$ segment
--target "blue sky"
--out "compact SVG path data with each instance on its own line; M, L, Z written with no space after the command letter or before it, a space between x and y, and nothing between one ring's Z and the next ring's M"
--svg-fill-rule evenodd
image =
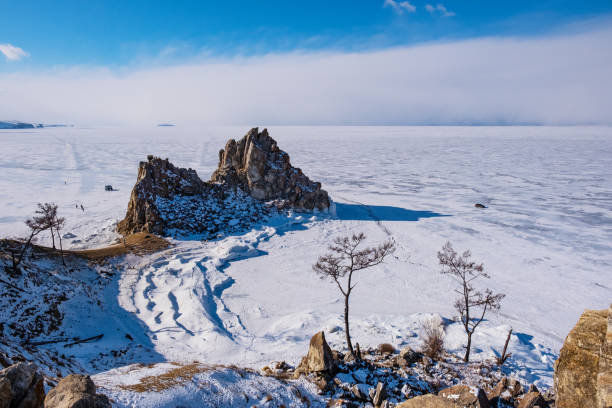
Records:
M7 71L54 66L88 65L119 66L149 61L168 62L201 55L211 56L253 55L301 50L337 49L342 50L364 50L426 42L490 36L525 36L552 33L589 20L605 20L612 11L612 0L570 1L563 0L517 1L447 0L442 1L401 0L211 1L108 0L104 1L62 0L48 1L0 0L0 44L11 45L24 51L22 57L13 54L13 61L0 58L0 70Z
M50 1L0 0L0 120L20 120L41 123L107 124L236 124L240 125L307 124L369 125L470 124L612 125L612 1L543 0L537 1L425 0L231 1L58 0Z

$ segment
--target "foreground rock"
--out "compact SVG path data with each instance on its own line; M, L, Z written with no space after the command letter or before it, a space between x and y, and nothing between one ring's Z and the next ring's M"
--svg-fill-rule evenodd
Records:
M505 377L492 362L464 363L460 357L449 354L445 354L435 362L423 362L422 354L406 346L399 351L394 347L363 348L361 360L346 359L340 351L330 350L322 332L312 337L308 354L294 371L285 361L263 369L264 374L282 379L295 378L307 373L306 379L314 383L330 402L329 406L353 407L369 404L375 407L397 406L402 407L462 407L479 408L494 407L507 408L518 407L521 402L526 406L533 402L545 408L551 399L548 391L538 398L528 394L527 390L537 393L535 386L522 385L518 380Z
M241 139L237 142L233 139L229 140L224 149L219 152L219 166L212 176L211 181L231 185L237 185L256 199L268 201L272 200L276 201L278 206L309 210L326 210L330 204L327 193L321 189L321 184L310 180L301 170L291 165L289 155L280 149L274 139L270 137L266 129L259 133L257 128L253 128Z
M39 408L43 406L44 394L44 389L43 378L38 372L37 366L32 363L19 363L10 366L0 371L0 408Z
M463 406L457 404L451 400L443 397L429 394L413 398L401 403L395 406L398 408L462 408Z
M125 235L141 232L147 232L165 235L203 234L213 238L220 233L231 233L246 229L263 219L269 213L269 207L274 206L281 209L290 208L301 210L326 210L330 204L328 196L319 183L312 182L298 169L291 166L288 154L279 149L276 143L265 130L260 133L254 128L238 142L230 140L220 154L220 163L210 182L202 181L193 169L178 168L165 159L149 156L147 162L140 162L137 181L132 191L125 218L118 225L118 231Z
M325 336L323 332L319 332L311 338L309 349L307 354L302 360L295 373L296 377L302 374L307 374L311 373L320 374L333 374L335 367L335 363L332 351L325 339Z
M44 401L44 408L111 408L111 404L106 396L100 394L96 394L96 387L89 376L83 375L71 374L59 382L57 386L48 393Z
M486 394L482 389L465 385L457 385L441 390L438 394L438 396L449 399L463 407L476 408L489 408L489 401Z
M556 407L561 408L581 407L586 408L599 408L612 406L612 304L610 309L598 311L588 310L583 313L575 327L571 330L566 338L558 359L555 364L554 380L557 394Z
M547 408L548 404L538 391L533 391L526 394L521 400L517 408Z

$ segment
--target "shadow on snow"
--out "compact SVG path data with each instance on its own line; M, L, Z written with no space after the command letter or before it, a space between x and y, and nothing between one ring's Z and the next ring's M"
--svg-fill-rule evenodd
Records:
M418 221L423 218L444 217L450 216L430 211L419 211L406 209L399 207L344 203L335 203L337 218L341 220L364 221Z

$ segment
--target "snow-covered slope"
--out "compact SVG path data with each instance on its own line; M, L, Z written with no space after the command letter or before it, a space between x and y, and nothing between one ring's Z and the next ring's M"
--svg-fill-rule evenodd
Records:
M214 241L174 241L175 247L160 253L128 259L115 280L116 289L105 294L131 319L131 330L147 342L160 361L221 363L258 368L272 360L286 360L294 365L306 353L309 337L323 328L332 347L343 348L342 305L336 287L314 275L311 266L333 237L363 230L371 243L393 238L399 247L393 258L380 267L362 274L352 299L352 335L362 346L383 343L418 346L419 320L435 312L450 320L453 316L453 282L438 273L436 252L449 239L458 250L469 249L493 277L485 284L507 295L499 315L492 315L474 339L474 358L488 358L503 346L508 327L514 328L508 370L526 381L551 385L552 364L564 337L585 308L606 308L612 295L612 181L607 174L612 166L612 132L611 128L443 127L351 128L277 127L270 129L296 165L321 183L335 201L335 215L279 217L240 236L226 236ZM0 142L6 152L0 159L3 175L0 181L0 236L20 234L24 218L32 212L37 201L56 201L69 222L66 231L77 236L66 242L73 248L103 245L115 238L114 225L124 214L138 163L148 153L170 158L177 165L195 168L204 178L216 168L217 152L227 138L243 134L244 128L190 129L41 129L25 138L16 132L0 131ZM448 324L446 348L459 353L464 341L459 325ZM104 184L112 184L118 191L104 192ZM476 202L485 203L488 209L474 208Z

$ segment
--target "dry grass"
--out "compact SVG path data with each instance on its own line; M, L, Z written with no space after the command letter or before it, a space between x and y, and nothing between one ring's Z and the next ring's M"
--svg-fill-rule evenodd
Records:
M433 319L428 319L422 322L421 327L422 346L421 350L423 354L429 357L433 360L438 360L444 351L444 327L439 319L431 318Z
M125 237L125 246L122 242L118 244L107 247L97 249L77 251L69 251L71 253L85 257L89 259L96 259L112 257L125 254L132 253L139 255L149 254L168 248L170 244L165 239L150 233L140 232Z
M140 393L147 392L161 392L174 387L191 381L195 375L205 372L210 371L211 367L202 365L198 363L194 363L186 365L180 365L160 375L143 377L137 384L125 385L119 385L119 388L126 390Z
M150 233L140 232L125 237L125 246L123 242L105 247L101 248L85 250L64 250L64 255L74 255L96 261L131 253L139 255L143 255L153 253L167 248L171 245L163 238ZM59 249L54 249L47 247L37 245L33 245L35 250L47 254L60 255Z
M198 374L221 369L232 369L242 376L248 372L254 373L254 370L244 369L240 369L236 366L214 365L207 365L196 362L184 365L176 362L170 362L176 367L164 373L157 375L142 377L138 384L124 385L119 385L118 387L125 390L141 393L146 392L161 392L186 383L193 380L193 377Z

